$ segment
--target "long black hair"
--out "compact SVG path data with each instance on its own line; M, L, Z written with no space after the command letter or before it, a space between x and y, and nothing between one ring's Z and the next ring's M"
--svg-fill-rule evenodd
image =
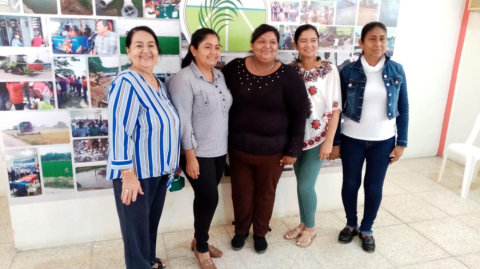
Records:
M318 39L320 37L319 33L316 27L310 24L305 24L298 27L295 32L294 39L295 44L298 45L298 42L299 38L304 31L309 30L313 30L316 34ZM296 60L297 62L301 62L300 55L298 55L298 57ZM318 55L317 57L317 61L321 59Z
M126 48L130 48L132 42L133 36L136 32L140 31L144 31L148 33L152 36L154 40L159 54L161 54L161 49L158 40L154 31L150 28L146 26L139 26L132 28L128 33L126 39Z
M275 35L277 40L277 44L279 42L280 36L278 29L270 25L266 24L262 24L256 28L252 34L251 39L251 44L253 44L259 37L268 32L273 32Z
M387 29L385 25L383 23L379 22L371 22L367 24L363 27L361 34L361 41L364 42L367 34L372 30L377 27L378 27L382 29L387 33Z
M199 45L205 40L208 35L214 35L220 40L219 36L218 35L214 30L207 28L201 28L194 32L191 38L191 42L189 46L188 52L184 59L182 61L181 68L183 68L189 66L194 59L193 53L192 52L190 48L192 46L196 49L198 49Z

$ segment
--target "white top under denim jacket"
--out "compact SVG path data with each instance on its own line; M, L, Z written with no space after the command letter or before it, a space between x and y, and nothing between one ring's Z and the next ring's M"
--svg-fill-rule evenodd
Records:
M232 104L232 97L230 92L226 85L223 74L219 70L212 68L214 78L213 82L205 79L203 74L193 61L191 64L183 69L173 77L169 87L169 91L172 102L180 115L181 125L181 144L183 150L195 149L195 153L197 157L218 157L226 154L228 149L228 125L229 111Z
M379 141L386 140L396 135L396 118L389 120L386 113L387 101L387 91L382 76L382 71L386 60L384 56L376 66L370 66L363 56L361 58L363 69L367 78L363 99L362 119L360 122L356 122L347 117L345 117L342 133L347 136L356 139L371 141Z
M305 83L308 95L310 107L305 128L305 134L303 146L303 150L307 150L315 147L323 143L326 138L328 121L332 118L333 112L341 109L338 104L341 104L341 90L338 69L328 61L323 61L316 67L308 71L303 68L299 62L295 61L291 63Z

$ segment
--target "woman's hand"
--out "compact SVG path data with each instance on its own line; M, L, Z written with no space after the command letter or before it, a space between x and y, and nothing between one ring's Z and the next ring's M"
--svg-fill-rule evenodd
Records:
M281 160L280 161L280 166L287 165L291 165L295 164L296 160L298 159L296 158L287 156L283 156Z
M182 171L181 165L180 167L179 165L175 173L174 172L174 176L178 176Z
M198 179L199 173L199 164L197 159L195 156L191 158L187 158L186 167L186 171L189 176L193 179Z
M400 158L403 154L405 147L401 146L396 146L390 154L389 156L391 159L390 165L391 164L392 164L400 159Z
M330 160L335 160L339 158L340 154L340 146L334 146L330 154L329 159Z
M324 141L322 145L321 144L320 152L319 156L322 161L329 159L331 152L332 154L333 142Z
M122 192L121 197L122 203L128 206L131 202L135 202L138 194L143 195L144 193L141 187L140 182L136 176L133 170L130 170L122 172Z

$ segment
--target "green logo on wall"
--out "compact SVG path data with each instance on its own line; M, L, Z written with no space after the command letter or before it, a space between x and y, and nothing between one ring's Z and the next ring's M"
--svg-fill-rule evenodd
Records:
M222 50L231 52L236 51L246 51L250 50L250 40L251 34L257 26L267 21L266 4L265 0L187 0L181 2L180 13L182 31L189 42L192 34L199 28L210 28L216 31L219 35L221 40Z

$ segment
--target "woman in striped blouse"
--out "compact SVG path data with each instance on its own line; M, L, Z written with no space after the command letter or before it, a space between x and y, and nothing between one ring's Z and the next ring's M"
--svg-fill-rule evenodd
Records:
M158 59L160 48L154 32L146 26L132 28L126 39L127 54L131 62L130 68L120 73L112 84L109 95L109 117L110 121L109 132L110 147L108 157L108 178L113 181L115 200L119 217L125 252L125 260L127 269L139 269L162 268L166 266L165 262L155 257L157 231L165 199L166 191L178 166L180 145L180 122L178 114L170 101L169 96L164 86L153 74L153 69Z

